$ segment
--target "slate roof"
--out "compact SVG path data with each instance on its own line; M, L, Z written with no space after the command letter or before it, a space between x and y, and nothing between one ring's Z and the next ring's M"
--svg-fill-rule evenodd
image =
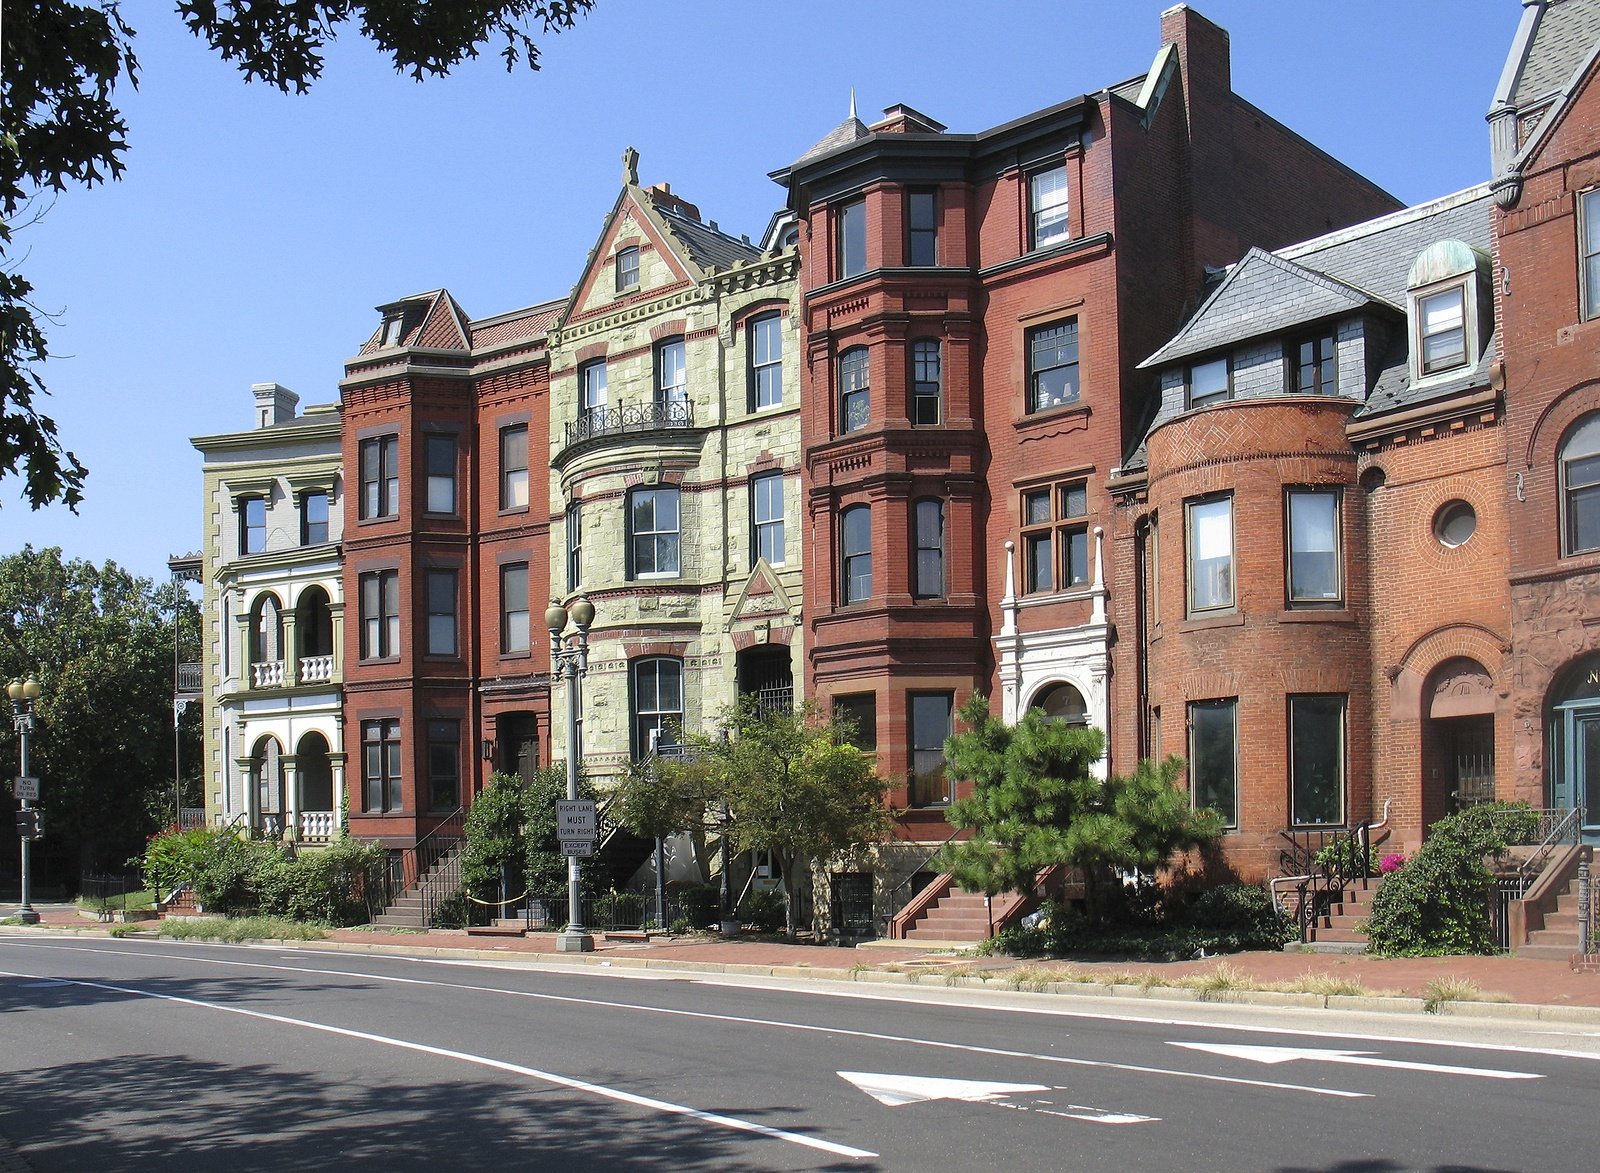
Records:
M1347 314L1371 304L1373 299L1361 290L1255 247L1232 270L1204 305L1169 343L1138 365L1142 369L1163 365L1191 356L1228 347L1248 339L1273 334L1338 315Z
M684 214L673 205L651 198L652 207L688 257L703 270L722 270L758 259L761 255L760 248L746 241L723 232Z
M796 161L797 165L868 136L870 132L857 116L852 114L808 150Z
M1550 0L1541 13L1521 69L1509 95L1511 104L1521 109L1552 97L1562 89L1578 66L1589 54L1600 37L1600 0Z
M1457 239L1486 253L1491 252L1491 197L1486 184L1279 250L1276 255L1317 270L1399 307L1406 304L1406 281L1412 262L1429 244L1446 239Z

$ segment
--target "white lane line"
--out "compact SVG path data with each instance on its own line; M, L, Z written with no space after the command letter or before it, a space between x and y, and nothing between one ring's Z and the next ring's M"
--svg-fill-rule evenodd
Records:
M47 979L33 975L0 970L0 976L37 980L52 980L72 985L238 1015L277 1024L297 1027L442 1058L455 1060L517 1075L610 1100L786 1142L840 1156L859 1158L877 1157L877 1153L744 1120L636 1094L489 1057L311 1021L136 988L78 979Z
M840 1037L1066 1065L1306 1093L1337 1098L1370 1098L1370 1093L1095 1060L896 1035L831 1026L789 1022L528 991L511 990L460 983L328 969L273 965L263 962L230 961L213 958L185 958L195 963L322 976L337 976L369 981L509 996L554 1003L652 1014ZM151 960L149 953L64 946L60 948L102 954L120 954Z

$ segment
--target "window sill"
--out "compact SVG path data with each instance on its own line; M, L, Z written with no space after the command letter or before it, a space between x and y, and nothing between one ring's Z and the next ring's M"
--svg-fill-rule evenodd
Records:
M402 658L399 654L389 655L390 656L362 658L358 659L358 664L362 666L377 666L398 664Z
M398 510L397 512L366 518L358 518L357 522L358 526L368 526L397 521L399 517Z
M1308 606L1282 610L1277 617L1281 623L1324 623L1350 625L1356 622L1355 617L1348 607L1328 607L1320 608Z
M498 653L498 658L502 661L513 661L528 660L532 658L532 653L530 648L525 650L511 651L502 651Z
M1029 411L1021 418L1014 420L1014 426L1019 432L1034 427L1044 427L1070 421L1076 422L1081 427L1091 414L1091 408L1080 401L1054 406L1034 411Z
M1243 626L1245 621L1243 613L1236 610L1217 614L1203 614L1191 617L1181 622L1178 626L1179 632L1188 632L1212 629Z
M505 508L497 510L497 515L503 517L525 515L530 512L530 506L525 505Z
M437 663L460 662L464 659L459 652L455 653L435 653L429 652L424 654L423 658L425 662Z

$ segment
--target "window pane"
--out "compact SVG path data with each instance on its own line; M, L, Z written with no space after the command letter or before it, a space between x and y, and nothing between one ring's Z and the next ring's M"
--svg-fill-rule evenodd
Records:
M1047 490L1027 493L1024 498L1024 523L1029 525L1045 523L1051 520L1050 505L1050 495Z
M778 405L782 400L782 335L780 314L769 314L756 319L750 325L751 396L750 409L757 410Z
M835 716L842 722L851 725L851 743L863 751L875 751L877 747L876 730L876 694L866 693L834 697L833 705Z
M1196 702L1190 705L1192 801L1196 809L1210 808L1219 812L1228 826L1236 826L1238 821L1236 771L1236 700Z
M1233 606L1231 498L1213 501L1193 503L1189 506L1190 582L1190 610Z
M505 653L519 653L528 651L530 646L529 580L526 563L501 567L501 651Z
M1066 563L1064 581L1066 585L1086 585L1089 581L1089 535L1087 529L1077 528L1066 532Z
M657 401L659 405L671 409L684 409L687 404L687 392L685 346L682 339L661 344L657 352Z
M865 506L855 506L844 511L841 520L841 555L843 579L843 598L846 603L866 601L872 594L871 527L870 509Z
M325 493L307 493L302 500L302 515L303 543L309 545L324 543L328 541L329 511L329 496Z
M929 598L941 597L945 593L944 570L944 504L933 499L917 502L915 516L916 541L915 592L918 597Z
M1031 369L1030 410L1037 411L1074 402L1079 398L1078 373L1078 323L1074 320L1033 331L1030 337L1030 363Z
M1340 597L1340 578L1338 561L1337 496L1330 492L1291 492L1288 497L1289 513L1289 580L1291 601L1312 602L1337 601Z
M911 698L912 750L912 770L911 803L915 806L939 805L948 802L950 797L946 774L943 743L950 736L953 698L950 694L913 694Z
M1344 696L1299 696L1290 698L1292 797L1293 801L1292 820L1295 825L1336 825L1343 822L1344 760Z
M1032 244L1035 248L1066 239L1068 232L1068 197L1066 168L1062 166L1035 173L1030 178L1030 204L1032 212Z
M1031 535L1026 538L1027 564L1027 589L1031 592L1040 592L1053 590L1053 543L1050 535Z
M1420 306L1423 334L1422 371L1428 373L1464 364L1466 360L1466 338L1464 324L1464 290L1456 288L1421 299Z
M1086 486L1082 483L1062 487L1060 494L1060 516L1064 518L1083 517L1087 512Z
M870 409L869 394L868 351L864 348L855 348L844 353L839 360L840 411L840 431L849 432L865 427L868 422Z
M640 259L638 247L629 247L618 252L616 256L616 289L620 291L637 286L639 282L639 267Z
M428 512L449 514L455 511L454 491L455 479L456 445L453 437L430 434L426 438L426 468L427 472L426 507Z
M916 424L936 424L940 422L942 394L942 360L940 343L936 340L924 339L916 342L913 347L913 387L912 422Z
M866 230L864 201L857 201L840 208L837 225L838 239L839 278L846 278L864 272L866 265Z
M928 266L937 264L936 193L930 191L913 191L908 194L907 201L909 227L908 250L908 264L914 266Z
M1191 406L1210 401L1227 398L1229 394L1229 361L1225 358L1191 367L1190 374L1189 399Z

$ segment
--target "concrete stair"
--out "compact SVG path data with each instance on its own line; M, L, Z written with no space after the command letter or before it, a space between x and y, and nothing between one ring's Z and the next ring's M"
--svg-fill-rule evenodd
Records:
M390 928L427 929L426 897L431 896L436 902L453 894L455 890L455 878L458 874L457 863L462 847L458 844L440 858L413 886L407 889L377 917L372 921L375 927Z
M982 941L991 935L991 911L994 927L998 927L1010 905L1016 902L1016 897L993 897L990 907L986 907L984 894L964 891L953 886L928 906L906 930L905 939L914 941L973 942Z
M1575 878L1557 895L1556 910L1543 915L1543 927L1529 931L1527 942L1514 946L1513 953L1516 957L1566 961L1579 951L1579 908Z

